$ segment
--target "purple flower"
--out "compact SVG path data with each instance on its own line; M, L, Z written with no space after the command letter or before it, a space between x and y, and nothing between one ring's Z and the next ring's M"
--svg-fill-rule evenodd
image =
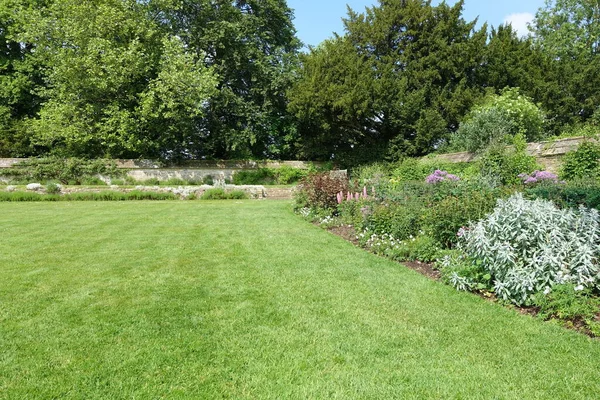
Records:
M548 182L559 183L557 175L547 171L539 171L535 170L531 175L525 174L520 174L518 178L522 179L525 184L533 184L541 182Z
M436 184L443 181L458 181L461 179L457 176L452 174L450 174L446 171L439 170L435 170L433 174L429 175L426 179L426 183L431 184Z

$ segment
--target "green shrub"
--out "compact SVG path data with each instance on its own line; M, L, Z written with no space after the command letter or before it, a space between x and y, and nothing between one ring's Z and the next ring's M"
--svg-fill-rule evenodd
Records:
M500 95L489 95L481 105L474 107L465 120L460 125L458 130L451 139L450 147L456 150L464 150L474 152L480 151L492 144L505 144L511 142L511 137L521 134L528 141L535 141L541 139L544 134L543 130L545 119L543 112L528 98L520 94L518 88L505 88Z
M545 319L574 320L592 320L600 310L600 298L593 295L592 290L588 288L578 287L572 284L560 284L552 287L548 293L539 293L534 296L533 304L539 308L539 316Z
M600 184L596 181L573 181L565 184L543 184L532 187L525 190L525 194L528 199L540 199L549 200L561 208L577 208L582 205L588 208L600 209Z
M354 226L357 231L363 230L366 219L371 212L375 202L371 200L361 200L357 201L343 201L338 207L338 211L341 223Z
M115 201L138 200L176 200L178 197L171 193L148 192L142 191L132 191L126 193L108 190L99 192L79 192L62 195L52 194L43 194L28 192L0 192L0 201L90 201Z
M84 185L91 186L106 186L106 182L101 179L98 177L83 177L79 182L79 184ZM75 184L78 184L76 181Z
M298 168L294 168L290 166L284 165L279 168L273 171L276 177L277 184L285 185L295 183L302 179L307 175L307 171Z
M227 193L224 189L220 188L207 189L201 196L200 199L203 200L219 200L242 199L246 199L248 198L247 194L243 191L239 190L235 190Z
M419 261L429 263L434 261L440 250L440 244L432 237L425 235L420 235L412 239L406 240L404 245L408 251L408 255L407 260L412 261Z
M272 184L276 183L277 179L273 170L266 168L261 168L254 170L243 170L236 172L233 176L233 183L236 185L251 185Z
M202 180L202 184L207 185L208 185L212 186L214 183L214 179L212 175L205 175Z
M160 186L161 182L158 178L148 178L142 182L141 181L142 185L149 186Z
M432 204L427 208L422 222L423 230L429 235L441 244L444 248L452 248L457 244L458 240L457 234L461 228L484 217L493 210L497 200L497 193L493 191L470 191L468 194L460 197L451 196L447 197L440 201Z
M201 195L200 199L203 200L221 200L226 199L226 197L225 190L221 188L212 188L214 189L209 189L207 190Z
M227 199L238 200L244 199L248 199L248 195L244 191L240 190L234 190L228 193L227 194Z
M479 110L471 114L468 120L460 124L459 128L451 137L450 142L449 151L459 151L478 152L495 143L505 145L510 141L510 136L514 134L518 130L517 123L504 112L496 108L488 108Z
M42 201L44 197L48 197L38 193L30 192L26 192L16 191L14 192L0 192L0 201L10 202L31 201Z
M600 159L600 145L587 141L582 143L581 143L577 150L567 153L563 159L563 163L560 174L562 178L569 180L585 178L597 178L599 173Z
M480 261L473 261L467 258L463 252L456 250L448 250L438 253L438 258L436 264L436 268L440 269L442 281L453 286L456 289L462 291L490 291L493 287L491 274L483 268L483 263Z
M493 145L487 148L483 154L479 162L481 174L491 179L497 179L502 184L517 184L521 182L519 176L522 173L529 174L536 170L542 169L537 163L535 157L528 155L526 151L526 143L522 134L519 134L514 137L514 149L508 149L503 145Z
M188 182L187 181L180 178L170 178L162 183L165 185L170 186L184 186L188 184Z
M360 166L353 168L351 172L351 177L354 182L359 186L368 186L377 185L383 180L389 180L390 176L390 171L391 165L386 163L381 163L379 162Z
M51 182L46 185L46 193L49 194L60 194L61 192L61 190L60 186L55 183Z
M371 212L366 217L363 226L368 228L373 232L381 234L386 233L391 235L398 240L404 240L416 236L420 230L423 211L422 205L415 202L413 202L405 205L393 204L379 204L373 207Z

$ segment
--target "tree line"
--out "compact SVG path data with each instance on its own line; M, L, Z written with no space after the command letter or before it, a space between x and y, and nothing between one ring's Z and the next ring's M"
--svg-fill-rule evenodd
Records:
M349 9L344 32L303 53L293 25L293 12L283 0L4 0L0 6L0 156L18 157L48 155L87 157L184 159L189 158L263 158L329 160L350 164L428 154L446 144L472 110L492 95L513 88L539 106L545 115L544 134L555 135L571 127L600 120L600 3L596 0L548 0L535 16L530 37L521 39L509 25L493 28L463 19L463 1L435 6L424 0L384 0L360 13Z

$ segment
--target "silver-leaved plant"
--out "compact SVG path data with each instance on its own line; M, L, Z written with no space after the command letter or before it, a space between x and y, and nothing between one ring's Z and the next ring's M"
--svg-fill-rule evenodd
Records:
M570 283L585 287L597 285L600 281L598 261L600 257L600 218L597 210L582 207L578 210L559 209L552 202L543 200L526 200L518 193L506 200L499 200L495 209L488 217L460 231L460 247L471 260L480 260L482 266L493 278L495 292L498 297L519 305L528 303L534 293L550 290L555 284ZM456 282L465 286L463 281L455 277Z

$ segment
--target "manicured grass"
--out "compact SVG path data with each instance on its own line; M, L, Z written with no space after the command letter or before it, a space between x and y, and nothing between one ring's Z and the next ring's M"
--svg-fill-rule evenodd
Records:
M399 265L367 253L291 214L289 202L210 202L0 203L0 398L76 398L309 399L473 398L490 399L593 399L600 393L600 341L542 322L430 280Z

